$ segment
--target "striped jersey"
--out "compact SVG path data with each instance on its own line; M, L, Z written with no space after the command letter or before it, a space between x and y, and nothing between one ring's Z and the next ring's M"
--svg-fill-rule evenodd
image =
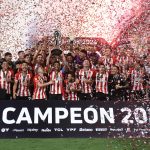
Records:
M66 90L67 90L71 92L67 93L67 99L65 100L77 101L78 99L77 92L70 91L70 88L71 89L75 89L76 90L80 88L79 86L80 85L75 82L69 82L67 81L65 82L66 86Z
M18 82L17 95L18 96L22 97L27 96L31 96L30 90L29 87L30 84L32 79L32 74L28 72L26 73L28 74L24 74L21 72L19 72L15 74L15 81L17 81Z
M63 75L61 71L60 72L52 71L49 76L50 81L55 81L53 82L55 83L50 85L50 89L49 93L52 94L62 94L64 92L63 87Z
M5 89L7 94L11 94L11 83L6 80L8 79L12 79L13 75L13 72L9 70L6 71L0 70L0 89Z
M108 73L104 74L100 74L98 71L96 74L96 92L100 92L106 94L108 94Z
M89 84L85 83L85 80L92 80L94 76L94 71L91 69L90 69L86 71L83 69L81 69L78 74L81 85L82 93L91 93L93 91L92 84Z
M33 80L34 84L34 88L33 97L32 98L36 100L37 99L46 99L47 98L46 93L46 87L39 87L38 84L39 83L43 84L47 79L46 77L42 77L38 75L35 75Z
M143 71L142 70L136 71L138 70L132 70L131 74L131 78L132 90L135 91L143 90Z

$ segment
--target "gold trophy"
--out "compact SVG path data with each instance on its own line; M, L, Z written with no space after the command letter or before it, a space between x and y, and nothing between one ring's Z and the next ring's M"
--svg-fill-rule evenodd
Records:
M62 54L62 50L60 49L61 41L61 35L60 31L56 30L54 33L54 49L51 51L52 55L57 55L58 56Z

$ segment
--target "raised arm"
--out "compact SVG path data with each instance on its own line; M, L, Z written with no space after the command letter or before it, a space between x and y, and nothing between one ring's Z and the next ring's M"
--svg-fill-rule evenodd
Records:
M51 53L52 47L53 46L49 46L48 50L49 52L49 54L46 59L46 65L48 66L50 62Z
M41 52L42 48L42 43L41 43L38 45L37 52L36 51L33 57L32 64L34 64L39 53Z

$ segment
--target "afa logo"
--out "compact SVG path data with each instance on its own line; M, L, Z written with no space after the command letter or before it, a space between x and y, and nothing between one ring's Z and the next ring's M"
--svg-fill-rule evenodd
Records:
M8 132L9 130L9 128L3 128L2 127L1 132L5 133L3 132Z

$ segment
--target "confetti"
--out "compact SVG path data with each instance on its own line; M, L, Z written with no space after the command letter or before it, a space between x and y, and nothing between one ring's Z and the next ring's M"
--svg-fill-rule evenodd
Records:
M51 0L35 0L31 1L17 0L9 1L11 0L0 1L1 6L0 15L1 16L0 21L1 22L0 29L1 30L0 35L1 39L0 50L6 51L10 51L14 54L16 54L16 51L23 50L30 47L35 44L36 41L40 39L41 36L46 35L52 35L54 30L56 29L60 30L63 36L66 37L72 35L75 37L97 37L105 39L109 43L113 46L123 45L122 44L124 40L130 41L130 45L134 48L138 50L148 49L148 46L146 44L148 40L148 4L148 0L135 0L137 1L130 0L103 0L92 2L89 0L79 1L81 0L55 0L55 2Z

